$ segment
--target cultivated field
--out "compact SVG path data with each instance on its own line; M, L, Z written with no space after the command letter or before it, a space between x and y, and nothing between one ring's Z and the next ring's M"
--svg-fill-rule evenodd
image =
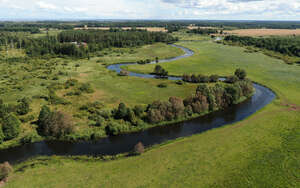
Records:
M300 29L241 29L237 30L233 30L231 31L227 30L223 32L225 33L232 34L243 36L278 36L295 35L300 35Z

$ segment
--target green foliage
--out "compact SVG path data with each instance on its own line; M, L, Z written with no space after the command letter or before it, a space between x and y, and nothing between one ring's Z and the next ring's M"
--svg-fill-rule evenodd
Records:
M90 53L102 50L106 48L115 47L123 48L124 47L128 47L139 46L147 44L151 44L155 42L173 42L177 40L170 35L166 33L158 32L152 32L132 30L124 31L109 31L93 30L83 31L85 30L77 31L64 31L60 33L56 36L50 36L42 37L34 39L19 39L23 45L21 46L26 49L26 53L30 56L35 56L52 55L59 56L63 55L82 58L90 58Z
M157 85L157 87L162 88L167 88L169 86L165 83L161 83Z
M124 103L120 103L117 110L114 112L114 117L117 119L125 119L128 115L129 110Z
M69 89L68 88L76 86L78 84L78 80L74 79L68 79L65 83L65 89Z
M144 107L140 105L136 105L133 109L134 112L137 117L142 118L144 114L145 110L145 108Z
M27 144L35 142L41 140L41 137L35 132L32 133L27 135L22 138L20 142L23 144Z
M225 82L233 84L234 83L238 81L240 79L235 75L231 76L228 76L225 81Z
M69 102L63 98L60 97L56 95L56 93L54 89L49 89L49 99L48 99L51 104L58 105L60 104L65 105L70 104L70 102Z
M195 29L192 29L187 31L187 33L191 33L204 35L215 34L219 33L217 29L210 29L199 28Z
M198 74L200 75L191 74L193 75L185 74L182 76L182 80L185 82L198 83L204 83L217 82L219 80L219 76L217 75L206 76L204 75Z
M82 85L78 88L81 92L88 93L93 93L94 91L92 87L89 83L85 83L81 84Z
M223 39L226 41L230 41L234 43L238 43L242 45L251 46L253 46L277 52L291 56L295 56L300 57L300 39L295 37L289 38L283 37L279 37L259 38L250 37L234 36L227 36Z
M2 125L0 123L0 144L2 144L5 139L5 136L2 129Z
M2 122L3 126L2 128L5 136L5 140L10 140L15 138L19 135L20 131L20 127L21 123L19 119L12 113L11 113L4 117L4 118Z
M163 77L168 77L168 71L167 71L160 66L161 65L156 65L153 73L154 74L160 77L165 78Z
M107 134L112 135L117 135L123 132L125 132L129 130L129 128L127 124L123 122L124 123L112 121L107 125L106 130Z
M52 136L57 138L68 135L68 134L72 133L74 129L74 125L70 116L61 112L53 111L52 113L50 110L47 106L43 106L40 112L39 118L38 121L38 131L40 135L47 136Z
M236 69L235 73L235 77L236 75L240 80L244 80L245 79L247 75L245 70L241 69Z
M29 113L30 109L30 104L31 100L29 98L25 97L18 101L19 102L17 111L18 115L25 115Z

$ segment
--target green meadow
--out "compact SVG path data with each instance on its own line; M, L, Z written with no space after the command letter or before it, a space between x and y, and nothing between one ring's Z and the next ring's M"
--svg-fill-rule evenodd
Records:
M237 123L208 131L202 134L180 139L150 148L140 156L122 158L110 161L86 157L40 157L14 166L15 171L10 177L6 187L100 187L258 187L300 187L300 150L299 146L300 138L300 67L296 65L288 65L282 61L265 55L259 52L253 53L248 53L245 48L221 45L206 39L201 41L181 42L176 43L189 48L195 52L195 56L162 65L171 75L182 75L186 73L204 74L208 75L217 74L224 76L232 74L236 68L242 68L246 70L249 78L272 89L277 95L277 99L272 103L253 115L242 121ZM72 69L69 74L81 81L92 83L96 90L92 97L96 100L100 100L109 107L117 104L121 101L131 105L148 103L157 98L166 100L170 95L183 97L191 94L196 86L192 84L186 84L182 87L170 81L151 80L137 78L121 77L105 69L106 64L139 60L138 58L175 56L183 52L159 43L160 46L147 46L137 50L138 52L131 55L122 55L121 51L100 57L91 58L91 61L82 61L76 71L73 65L78 62L69 62L68 67ZM132 71L149 73L153 71L155 65L132 65L125 68ZM157 83L168 82L168 87L163 89L157 88ZM83 95L80 101L85 102ZM91 98L86 96L86 100Z

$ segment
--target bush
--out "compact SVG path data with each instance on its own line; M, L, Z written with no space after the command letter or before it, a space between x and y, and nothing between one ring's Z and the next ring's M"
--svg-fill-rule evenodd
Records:
M30 109L30 102L31 102L29 98L26 97L18 101L19 102L17 111L18 115L27 115L25 114L29 113Z
M93 93L94 91L92 87L89 83L83 83L78 89L82 92L89 93Z
M65 85L65 89L69 89L67 88L75 86L78 84L78 80L74 79L70 79L66 81Z
M210 82L218 82L219 80L219 76L217 75L211 75L210 78Z
M124 123L115 122L111 122L107 125L106 129L106 133L110 135L117 135L122 132L126 132L128 129L128 125Z
M10 140L17 137L19 135L20 131L20 127L21 123L20 121L14 114L10 113L10 114L6 116L3 120L3 132L5 136L5 140Z
M153 73L156 75L160 77L168 77L168 71L167 71L160 66L161 65L156 65Z
M60 105L58 104L66 105L71 103L69 102L63 98L60 97L56 95L55 91L51 89L49 91L49 97L48 99L51 104L58 105Z
M4 164L0 164L0 181L6 181L6 180L9 175L13 170L12 166L7 162L2 163Z
M234 75L235 76L230 76L226 78L225 82L233 84L234 83L238 81L240 79L238 77Z
M162 88L167 88L168 85L165 83L161 83L157 85L157 87Z
M135 155L136 154L140 155L145 152L145 149L143 144L141 143L143 142L140 142L136 144L134 148Z
M136 116L140 118L142 118L144 113L145 109L143 106L139 105L138 105L134 107L133 110Z
M179 85L183 85L183 81L181 80L179 80L175 82L177 83L175 84Z
M5 136L2 129L2 127L0 124L0 144L2 144L5 138Z
M129 109L128 109L124 103L120 103L117 110L115 110L114 115L115 119L125 119L127 117Z
M240 80L244 80L245 79L247 75L245 70L241 69L236 69L235 73L235 77L236 75Z
M129 75L129 71L123 70L121 70L119 74L119 76L128 76Z

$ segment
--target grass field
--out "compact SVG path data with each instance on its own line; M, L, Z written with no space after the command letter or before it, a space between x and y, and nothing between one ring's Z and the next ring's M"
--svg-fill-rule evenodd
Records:
M300 29L241 29L237 30L225 30L224 32L226 33L238 35L243 36L277 36L294 35L300 35Z
M300 187L299 169L300 163L300 100L299 96L300 90L300 67L296 65L288 65L281 61L264 55L260 53L246 53L243 48L220 45L209 41L196 42L182 42L178 44L191 48L196 53L193 57L162 65L170 74L179 75L186 73L195 73L229 75L237 68L245 68L251 79L269 87L277 93L278 97L274 102L252 116L241 122L223 127L211 130L202 134L181 139L155 147L140 156L133 157L104 162L105 161L84 158L75 160L71 158L51 157L44 157L26 162L15 166L15 173L10 177L7 187L121 187ZM129 66L129 70L136 70L142 72L151 72L153 68L152 64L143 66ZM135 79L135 83L142 82ZM171 91L174 88L166 88Z

